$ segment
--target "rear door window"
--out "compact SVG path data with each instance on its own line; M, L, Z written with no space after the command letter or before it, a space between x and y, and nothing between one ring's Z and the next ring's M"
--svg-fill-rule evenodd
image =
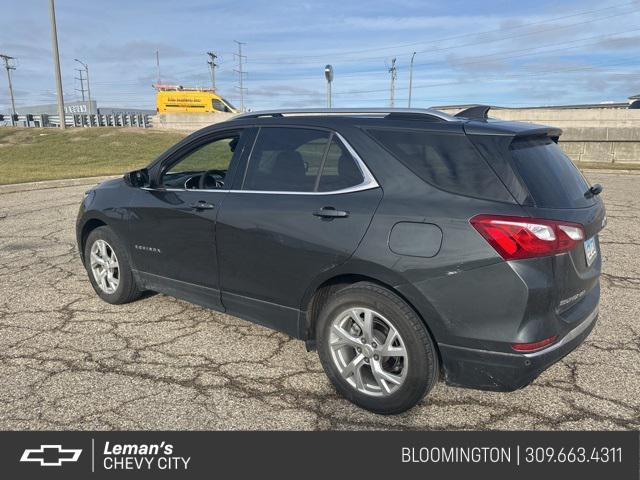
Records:
M325 131L299 128L286 128L274 127L272 128L261 128L250 158L245 178L243 189L261 191L285 191L308 192L314 191L320 165L328 144L330 133Z
M336 135L324 130L280 127L260 128L247 168L243 186L243 190L281 192L334 192L362 184L364 180L363 174L352 156Z
M564 154L560 148L550 137L533 137L517 138L511 143L510 150L515 168L527 187L536 206L543 208L582 208L592 206L595 200L591 198L586 198L585 193L589 190L589 185L572 161Z
M464 134L449 134L418 130L380 129L369 129L369 133L383 146L410 170L425 181L439 188L451 192L479 198L510 202L514 200L489 166Z

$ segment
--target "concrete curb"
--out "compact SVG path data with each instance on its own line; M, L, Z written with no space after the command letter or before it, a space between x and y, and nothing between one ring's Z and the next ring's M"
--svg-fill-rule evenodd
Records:
M640 170L614 169L609 169L601 168L603 169L595 168L580 168L581 171L588 174L595 174L593 175L602 174L611 174L640 175Z
M122 175L116 175L114 176L109 176L89 177L69 179L49 180L43 181L14 184L0 185L0 194L14 193L19 192L26 191L73 187L85 185L94 185L108 179L117 178Z

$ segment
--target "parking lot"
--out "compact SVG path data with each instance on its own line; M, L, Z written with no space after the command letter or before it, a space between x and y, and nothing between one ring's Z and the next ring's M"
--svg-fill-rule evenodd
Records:
M100 301L91 288L76 251L74 227L77 208L87 185L87 181L0 187L0 429L603 429L640 429L640 175L636 173L592 171L587 174L591 181L604 184L609 223L600 236L604 263L600 320L585 344L546 372L529 387L514 393L492 393L454 388L439 384L416 408L400 416L382 417L360 409L337 396L325 376L315 353L306 353L303 343L250 323L162 295L151 295L127 306L113 306Z

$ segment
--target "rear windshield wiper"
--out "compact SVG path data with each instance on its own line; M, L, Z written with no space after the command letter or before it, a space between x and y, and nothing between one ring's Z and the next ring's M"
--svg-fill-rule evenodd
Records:
M589 188L585 194L584 194L586 198L590 198L594 196L599 195L603 190L603 186L600 184L595 184Z

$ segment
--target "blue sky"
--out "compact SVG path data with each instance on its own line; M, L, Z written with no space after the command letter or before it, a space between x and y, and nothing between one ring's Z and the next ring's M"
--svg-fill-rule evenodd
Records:
M252 110L276 107L325 106L324 64L334 64L334 107L389 105L389 65L392 57L397 57L396 106L407 106L409 59L415 50L413 106L473 103L516 106L624 101L629 95L640 94L640 1L476 1L466 0L434 1L412 0L388 1L369 0L317 1L292 0L210 1L190 0L120 1L58 0L56 7L65 101L78 100L75 57L90 66L92 94L100 106L154 108L154 91L150 85L156 80L155 49L160 49L161 82L208 87L210 80L205 51L212 50L219 54L218 86L223 95L238 102L234 39L246 42L246 106ZM0 52L17 57L17 69L12 72L17 106L55 102L47 0L0 0ZM8 111L8 90L4 68L0 72L0 111Z

